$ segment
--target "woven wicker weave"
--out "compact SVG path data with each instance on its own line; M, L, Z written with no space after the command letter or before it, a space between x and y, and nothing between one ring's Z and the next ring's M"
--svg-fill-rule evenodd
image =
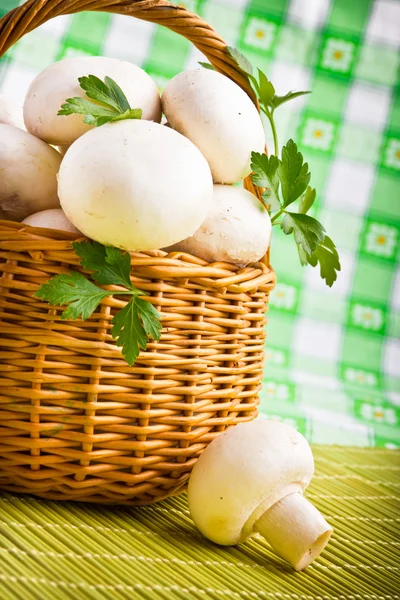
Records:
M168 255L161 251L132 254L132 282L147 293L151 301L162 313L163 332L160 342L150 344L131 368L125 363L110 334L112 314L124 305L124 301L107 298L88 321L65 321L60 319L61 310L32 297L33 292L51 276L74 269L80 271L79 262L70 245L75 236L50 230L36 229L0 220L0 487L9 491L30 492L47 498L114 503L148 503L183 490L190 471L199 454L216 435L227 427L255 417L262 374L266 304L275 279L267 257L262 262L240 269L226 263L209 264L193 256L176 253ZM224 43L211 28L198 17L165 1L29 0L0 20L0 56L23 35L54 16L87 10L100 10L128 15L162 24L188 38L205 54L218 70L228 75L253 96L247 82L227 52Z

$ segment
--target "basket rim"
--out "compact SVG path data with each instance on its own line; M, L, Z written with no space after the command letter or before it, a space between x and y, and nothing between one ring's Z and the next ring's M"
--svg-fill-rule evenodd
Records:
M161 280L165 279L180 280L183 284L186 280L195 279L207 288L217 290L221 292L244 293L267 287L272 290L276 281L275 271L263 260L252 263L244 267L239 267L231 263L223 262L216 262L210 263L196 256L184 252L176 251L168 253L162 250L153 250L144 252L129 252L131 259L132 270L144 271L148 277ZM71 266L80 267L79 257L75 254L72 245L74 241L91 241L87 237L77 234L51 229L37 228L21 223L10 221L0 220L0 257L20 259L27 254L39 264L43 261L46 255L51 259L67 263Z

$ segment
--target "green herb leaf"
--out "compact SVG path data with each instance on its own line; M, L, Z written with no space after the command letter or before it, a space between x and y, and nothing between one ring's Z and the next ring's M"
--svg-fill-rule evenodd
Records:
M324 240L325 236L325 228L315 219L307 215L287 212L281 222L281 228L287 236L293 232L296 243L301 246L302 249L309 257L316 251L318 244Z
M260 103L267 106L271 106L272 101L275 96L275 89L273 85L269 80L265 74L258 68L259 82L259 99Z
M301 213L306 214L308 211L312 206L316 198L316 191L315 189L308 186L305 193L303 195L300 199L299 204L299 213Z
M297 244L296 246L298 251L300 262L302 266L305 266L309 264L309 257L300 245Z
M136 304L142 320L144 328L148 336L157 341L160 339L162 328L161 319L161 315L150 302L142 298L138 297L136 299Z
M77 114L90 115L94 113L98 116L103 116L112 118L118 115L117 111L112 108L110 108L96 104L87 99L78 97L76 97L67 99L65 104L62 105L60 111L59 109L58 115L66 115Z
M113 326L111 332L118 346L122 347L122 354L130 366L133 364L139 355L141 349L145 350L147 346L149 334L154 335L154 339L159 340L161 331L161 325L158 320L160 317L158 311L149 309L147 305L152 306L149 302L134 296L130 300L126 306L115 315L112 321ZM152 321L157 319L157 324Z
M131 283L130 274L131 261L129 253L123 253L120 249L113 247L106 247L96 242L87 241L72 243L76 254L80 257L82 265L93 272L91 276L97 282L106 285L123 285L127 290L115 292L103 290L88 280L83 274L74 271L68 274L57 275L41 286L33 296L46 300L54 306L69 304L68 308L62 313L61 318L74 320L78 318L87 319L94 311L104 298L117 294L130 295L131 299L126 306L115 315L112 321L112 335L117 341L117 345L122 347L122 353L131 366L139 354L141 348L146 349L149 335L156 340L160 339L162 327L160 322L161 316L149 301L139 297L145 293L135 288Z
M106 77L103 83L98 77L93 75L78 78L80 86L86 93L88 97L108 106L113 108L118 113L122 113L130 109L130 106L128 101L121 89L115 81L108 77Z
M131 289L135 289L132 285L130 276L131 268L131 259L128 252L124 253L119 248L110 247L106 247L97 242L91 241L86 241L82 242L73 242L72 246L75 252L79 256L83 267L93 272L91 277L100 284L105 285L121 285Z
M96 116L89 114L91 115L86 115L83 120L85 123L98 127L115 120L113 117L101 116L96 117Z
M111 119L112 121L116 121L132 119L141 119L142 117L142 109L129 109L129 110L116 116Z
M215 70L214 66L210 63L206 62L203 62L199 61L198 64L204 68L208 69L209 70Z
M275 212L281 209L278 193L279 185L279 179L277 173L279 165L279 160L276 156L272 155L268 157L267 155L255 152L252 152L251 159L251 167L254 172L251 176L254 184L259 187L266 188L266 190L262 196L264 200L270 207L271 212Z
M104 82L107 89L109 101L110 104L112 100L112 104L120 113L125 113L131 109L130 105L125 95L122 90L116 82L110 77L106 76Z
M249 75L253 75L253 69L252 65L248 59L237 49L227 45L227 49L230 55L235 61L240 69L245 73Z
M274 109L283 104L298 97L311 93L310 91L301 91L295 92L289 91L286 95L282 96L276 95L272 98L271 103L272 108Z
M140 119L142 115L142 109L131 109L128 101L122 90L115 81L106 76L104 82L94 75L89 75L78 79L80 86L85 92L87 97L95 101L93 102L85 98L76 97L67 99L60 109L57 115L84 114L84 122L91 125L100 126L108 122L130 119Z
M318 245L314 253L309 257L308 261L314 268L318 263L320 266L320 272L321 276L325 281L330 288L337 279L337 272L341 270L341 267L337 250L332 240L327 236L325 236L324 240Z
M293 140L289 140L282 150L282 159L278 160L280 152L274 114L276 108L289 101L309 93L309 91L289 92L285 95L277 95L273 85L262 71L258 69L258 80L254 77L252 64L236 49L228 46L228 51L243 72L247 74L254 88L262 110L268 119L273 137L275 156L268 156L253 152L251 166L253 171L252 180L255 185L266 188L262 196L265 203L269 205L271 212L277 212L271 219L272 224L279 224L286 235L293 233L302 265L310 264L314 266L319 263L321 268L321 275L330 287L336 279L336 271L341 269L337 251L331 239L326 236L323 226L316 220L306 214L312 206L316 198L316 191L309 186L311 175L302 155ZM287 212L286 208L299 199L298 213Z
M99 288L92 283L82 274L78 272L73 271L69 273L57 275L44 284L35 292L34 296L47 301L53 306L69 304L69 307L62 313L61 318L66 319L76 319L80 317L84 320L88 318L92 314L103 299L109 296L112 293Z
M311 175L308 169L308 164L303 162L303 155L298 151L297 146L294 141L290 139L282 150L282 159L278 169L278 173L281 184L284 203L283 206L286 207L299 198L306 189L310 181Z

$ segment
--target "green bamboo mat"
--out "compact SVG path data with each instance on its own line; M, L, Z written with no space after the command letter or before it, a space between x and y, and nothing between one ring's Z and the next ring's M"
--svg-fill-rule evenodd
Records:
M286 600L394 600L400 598L400 477L400 451L352 448L314 447L316 474L307 494L335 528L334 536L323 555L303 573L296 573L275 555L261 537L235 548L222 548L209 543L197 532L189 516L185 495L146 507L113 507L44 501L32 497L7 494L0 495L0 596L1 600L134 599L260 598Z

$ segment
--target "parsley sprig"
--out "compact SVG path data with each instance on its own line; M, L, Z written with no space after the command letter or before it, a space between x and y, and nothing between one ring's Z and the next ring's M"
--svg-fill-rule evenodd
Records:
M272 225L280 225L281 230L287 235L292 235L296 243L300 261L303 266L308 264L315 267L319 264L321 277L325 280L326 284L331 287L337 278L337 273L341 268L338 253L334 243L327 235L323 225L315 218L307 214L314 204L316 197L316 190L310 186L311 174L308 166L294 141L290 139L280 151L274 113L277 108L287 102L311 92L308 91L290 92L282 96L277 95L274 86L259 68L255 74L253 67L246 57L235 48L227 47L229 53L243 74L247 76L258 99L261 111L265 114L270 124L274 143L274 154L269 155L253 152L251 157L252 181L258 187L262 188L261 201L270 212ZM200 63L204 68L213 69L210 63ZM297 210L287 209L297 201Z
M81 88L85 91L87 98L75 97L67 99L57 114L63 116L67 116L73 114L80 114L84 115L84 122L91 125L100 126L108 122L130 119L140 119L142 116L142 109L132 109L124 93L115 81L109 77L105 77L104 81L93 75L77 78Z
M73 249L81 260L81 265L91 272L90 278L100 285L114 285L123 286L125 290L115 291L105 290L88 279L82 273L75 271L65 274L56 275L45 283L35 292L34 296L47 301L53 306L68 305L61 315L62 319L88 319L104 299L110 296L122 295L131 297L127 304L112 319L111 335L116 340L117 346L122 347L122 354L127 362L131 367L139 355L141 349L146 350L149 337L158 341L161 335L161 315L150 302L142 297L146 294L132 284L130 276L131 268L131 258L128 252L124 253L119 248L107 247L94 241L73 242Z

